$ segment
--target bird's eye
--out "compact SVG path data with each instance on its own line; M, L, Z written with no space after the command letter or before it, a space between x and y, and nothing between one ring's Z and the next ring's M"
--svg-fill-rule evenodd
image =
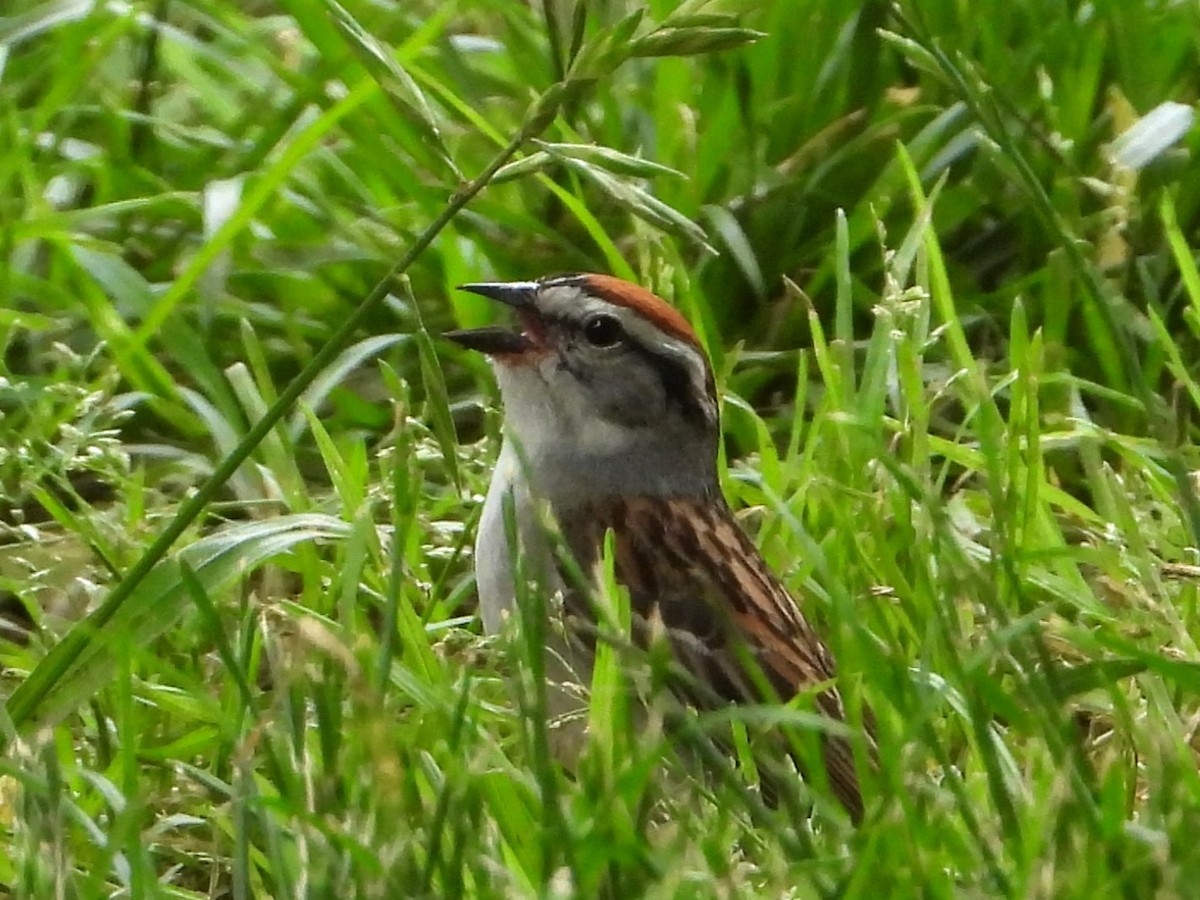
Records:
M624 331L620 322L616 317L604 314L596 314L585 320L582 327L583 335L592 346L599 348L610 348L620 343L624 336Z

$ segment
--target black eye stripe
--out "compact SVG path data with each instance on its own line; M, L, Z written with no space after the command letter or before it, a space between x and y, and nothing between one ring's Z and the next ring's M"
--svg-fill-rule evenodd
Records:
M619 329L619 336L614 344L598 345L602 349L615 347L619 344L624 352L632 353L642 360L655 372L661 383L668 402L677 406L687 420L701 426L709 426L716 411L709 406L706 396L697 396L693 385L691 368L688 363L675 356L663 353L646 346L626 331L618 318L610 314L601 312L592 315L573 326L585 342L593 345L586 332L588 324L597 320L608 320ZM558 354L558 367L568 372L580 383L592 383L594 374L588 366L573 363L565 349ZM559 328L568 329L572 327L569 320L559 320ZM707 377L707 392L712 394L711 373Z
M629 341L628 344L634 352L653 368L660 380L668 400L678 406L688 420L701 424L707 421L709 417L705 404L705 398L697 397L693 388L690 370L687 364L674 358L654 351L634 341Z

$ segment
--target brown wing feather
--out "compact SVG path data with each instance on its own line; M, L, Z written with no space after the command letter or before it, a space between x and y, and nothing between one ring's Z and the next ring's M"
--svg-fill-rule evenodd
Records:
M836 666L830 652L810 627L793 598L779 582L723 502L686 498L641 497L608 501L576 519L582 529L564 529L581 564L594 564L605 531L611 527L616 537L616 576L629 589L633 610L645 623L657 617L664 625L676 657L689 672L721 699L734 702L758 702L771 698L758 688L743 662L746 651L754 657L778 698L784 700L836 678ZM824 738L824 759L831 786L856 821L862 816L862 801L851 748L843 738ZM822 713L842 721L845 715L839 692L829 686L815 696Z

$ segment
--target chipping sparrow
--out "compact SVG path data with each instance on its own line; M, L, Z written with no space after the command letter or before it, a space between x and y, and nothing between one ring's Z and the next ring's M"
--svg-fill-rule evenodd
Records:
M594 573L609 528L615 535L615 574L629 592L637 638L664 632L677 662L703 687L704 698L686 690L693 702L770 700L744 662L753 658L779 700L819 686L816 707L831 719L845 719L832 656L734 518L720 491L717 473L718 409L712 370L692 328L679 312L645 289L610 276L584 273L526 282L467 284L460 288L514 307L520 329L492 327L448 333L447 338L492 357L504 405L506 434L481 517L476 546L476 572L481 614L486 631L497 632L515 600L512 561L505 524L506 497L511 496L523 567L537 566L554 578L553 549L537 518L535 503L544 501L583 573ZM850 745L839 737L824 738L824 756L830 784L855 821L862 816L862 800ZM590 610L580 610L567 594L567 613L590 617Z

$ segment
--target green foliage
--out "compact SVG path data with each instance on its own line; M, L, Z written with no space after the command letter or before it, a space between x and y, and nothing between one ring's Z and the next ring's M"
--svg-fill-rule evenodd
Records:
M363 2L14 2L0 17L0 734L0 881L12 896L879 896L1188 896L1199 868L1200 789L1193 732L1200 705L1196 412L1200 407L1200 181L1193 176L1200 14L1194 4L748 0ZM645 283L684 309L712 353L723 393L727 495L836 649L853 718L873 709L883 750L862 828L852 831L820 782L764 806L748 744L756 721L812 722L794 708L699 718L625 709L623 655L605 650L588 716L592 731L571 777L555 764L543 685L528 679L540 647L477 635L469 550L498 435L488 368L435 336L488 321L494 310L454 284L575 270L607 271Z

